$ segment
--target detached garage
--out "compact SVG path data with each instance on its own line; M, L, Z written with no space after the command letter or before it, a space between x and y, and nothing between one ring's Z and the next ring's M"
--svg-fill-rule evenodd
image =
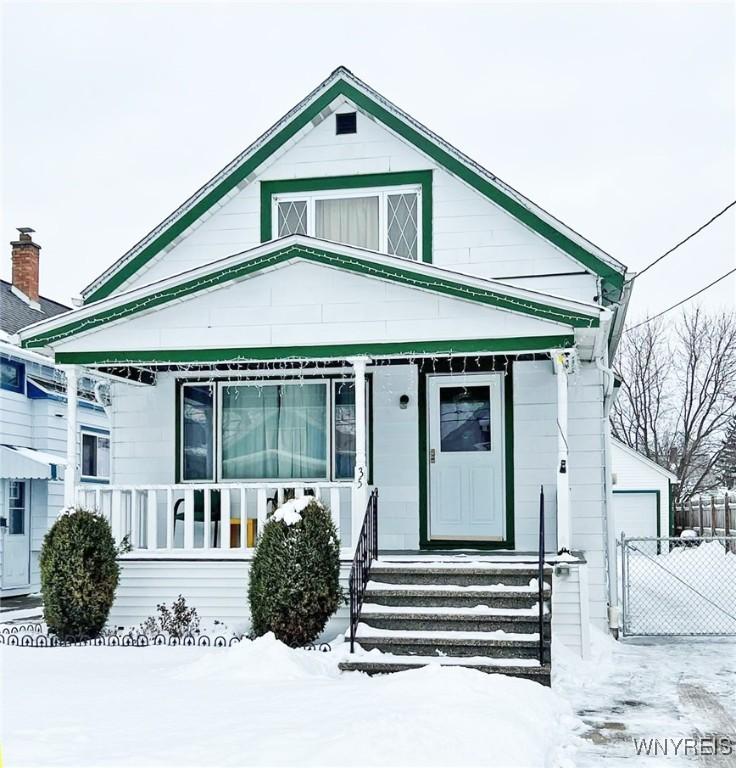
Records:
M629 537L654 537L671 535L671 508L670 485L677 482L676 476L639 453L620 442L612 440L613 508L617 539L624 533Z

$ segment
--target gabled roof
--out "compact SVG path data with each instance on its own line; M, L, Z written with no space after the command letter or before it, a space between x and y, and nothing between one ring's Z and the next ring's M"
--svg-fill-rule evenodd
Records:
M302 260L473 302L520 314L532 316L574 328L595 328L599 326L601 314L608 312L597 305L556 297L492 280L463 275L433 265L296 235L268 242L249 250L201 267L81 307L52 320L35 324L21 333L23 347L50 347L70 337L88 332L101 326L161 307L186 297L235 281L241 280L290 261Z
M447 170L471 186L591 271L603 278L604 296L613 302L619 299L626 269L622 264L535 204L432 132L361 81L344 67L339 67L313 91L102 274L82 291L86 303L108 297L215 206L222 203L237 188L252 181L259 166L311 123L321 121L324 112L335 99L341 96L403 138Z
M67 311L70 307L45 297L39 297L37 309L32 306L14 293L12 289L12 284L0 279L0 330L10 335L16 334L21 328Z
M636 450L628 446L624 443L615 438L611 438L613 446L621 450L650 469L664 476L673 483L679 482L677 476Z

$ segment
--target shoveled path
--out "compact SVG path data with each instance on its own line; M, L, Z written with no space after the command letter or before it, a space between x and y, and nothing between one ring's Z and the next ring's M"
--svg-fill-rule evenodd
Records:
M585 726L575 765L584 768L604 765L619 766L688 765L736 768L736 638L719 639L678 638L673 639L626 641L619 643L598 640L591 662L576 665L564 656L553 670L553 688L571 702ZM732 755L692 754L684 755L684 741L675 755L672 740L697 739L706 750L720 737L731 738L734 746ZM657 756L637 753L635 740L667 740L668 755L663 754L661 744Z

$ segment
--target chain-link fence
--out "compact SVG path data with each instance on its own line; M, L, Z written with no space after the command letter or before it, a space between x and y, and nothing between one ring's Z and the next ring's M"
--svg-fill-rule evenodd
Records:
M623 631L625 635L674 636L681 635L736 635L736 537L660 538L627 538L622 535L619 550L622 579Z

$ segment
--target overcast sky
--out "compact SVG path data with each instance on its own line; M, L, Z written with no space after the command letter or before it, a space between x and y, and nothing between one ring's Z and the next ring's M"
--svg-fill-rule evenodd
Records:
M41 247L41 293L67 302L341 63L413 116L630 267L640 269L736 197L735 24L733 3L583 4L276 4L214 3L40 4L26 1L3 4L3 254L0 272L10 279L10 247L17 226L33 226ZM736 263L736 208L644 277L636 287L630 319L660 310L714 279ZM734 304L736 275L705 294L708 304Z

